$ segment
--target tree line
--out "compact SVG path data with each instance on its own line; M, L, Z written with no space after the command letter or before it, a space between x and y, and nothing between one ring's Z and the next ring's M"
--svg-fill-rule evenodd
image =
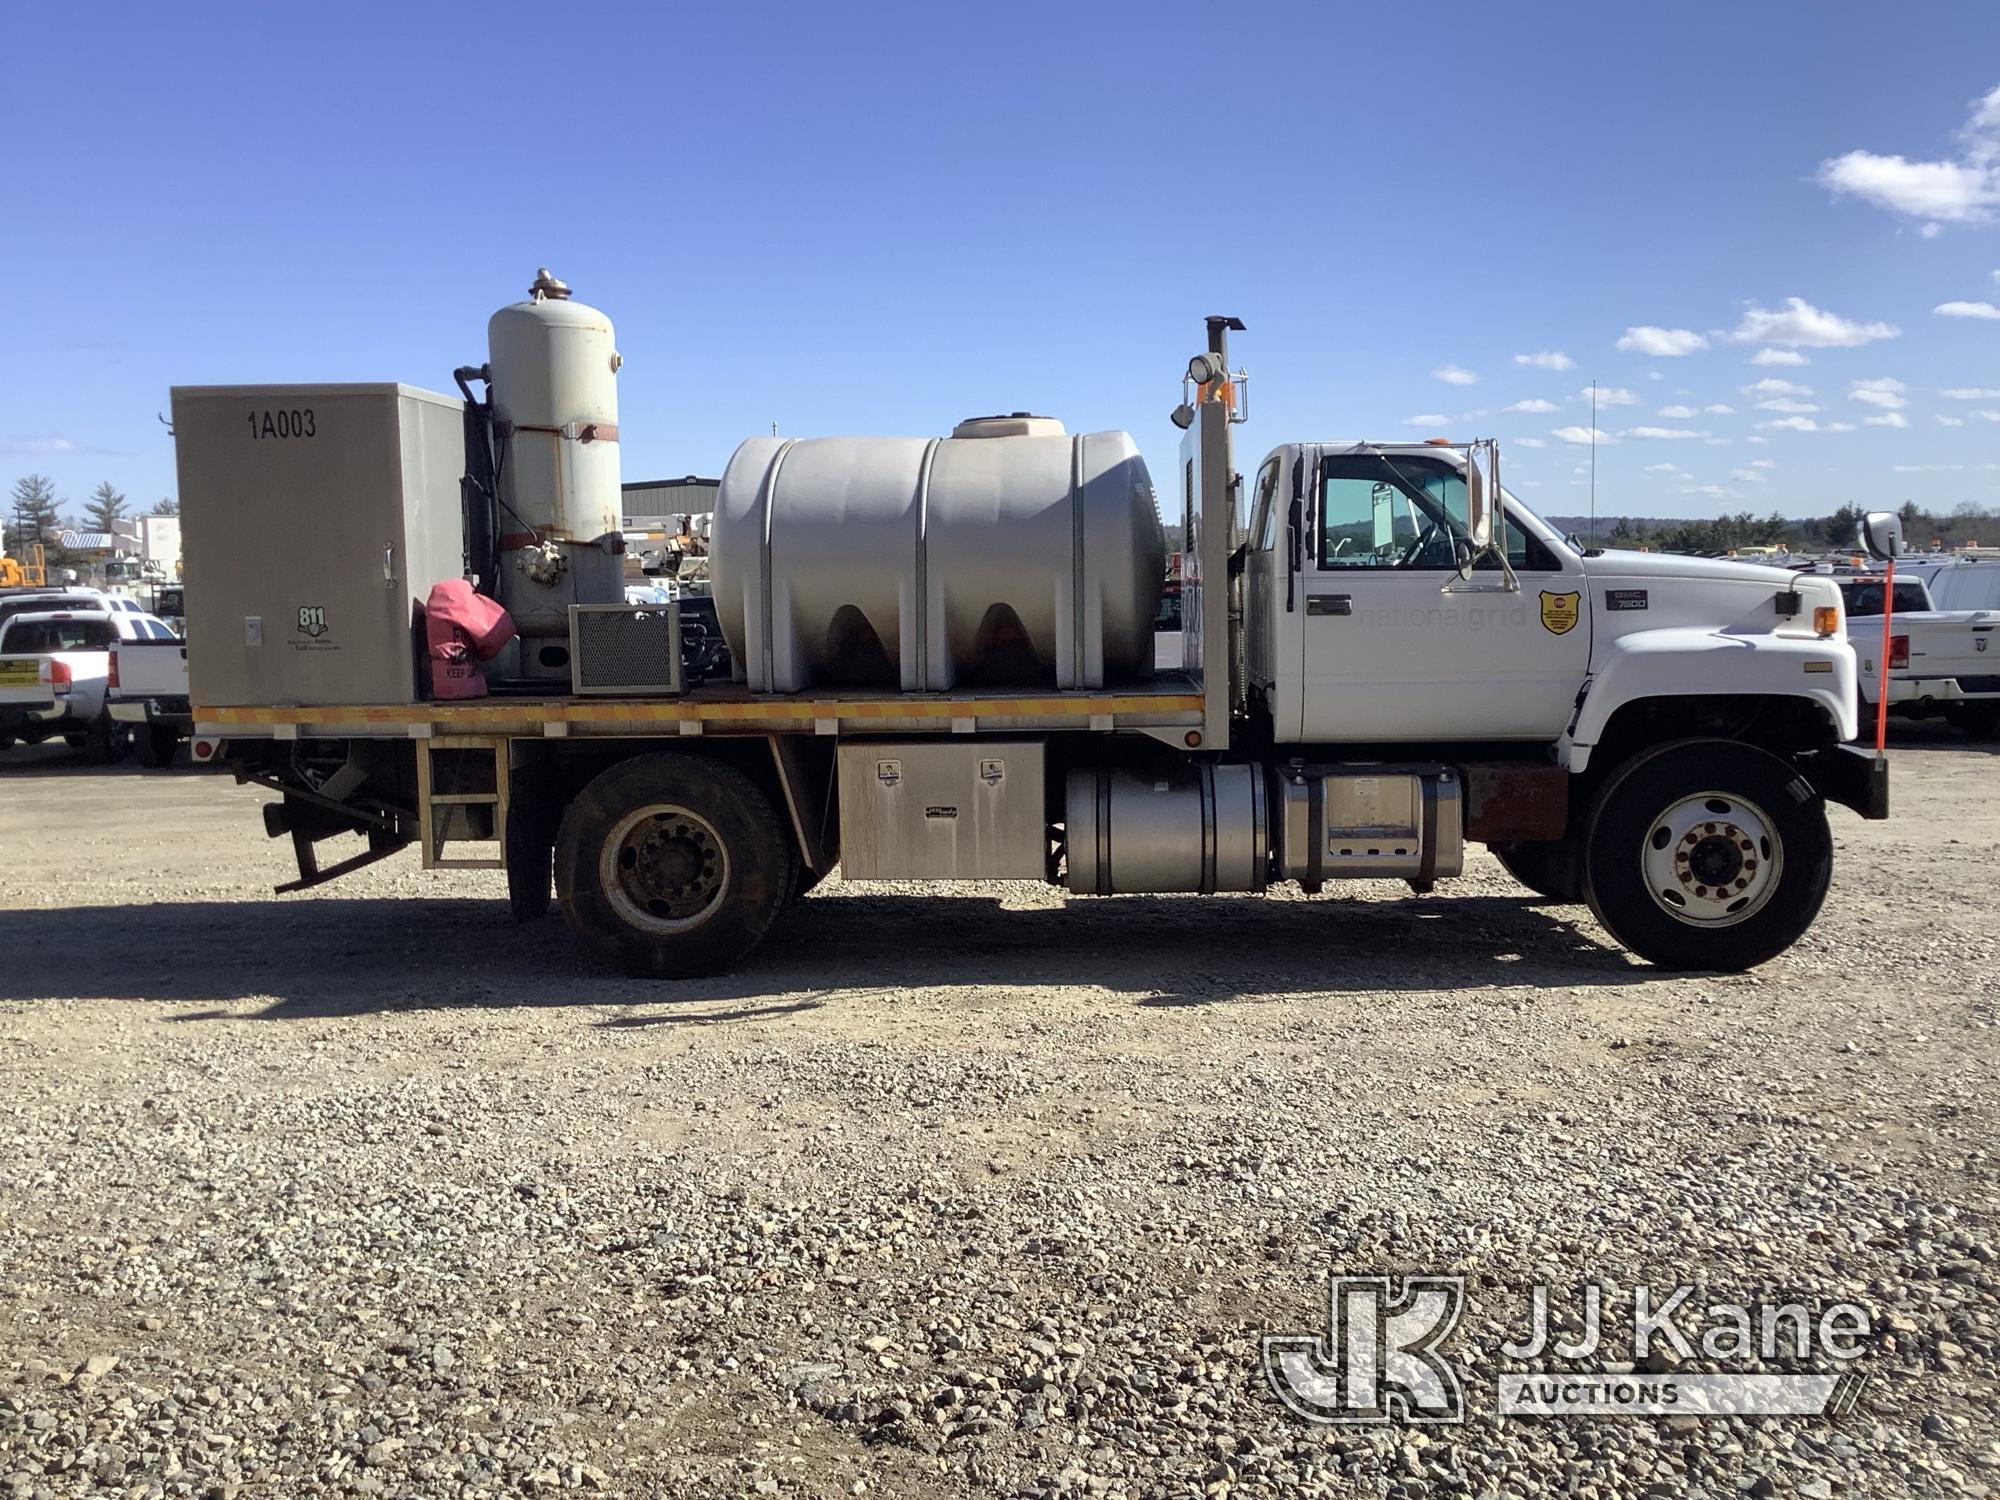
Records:
M40 474L30 474L14 482L4 520L4 547L9 554L22 558L35 542L42 542L51 562L61 561L63 552L56 535L64 528L87 532L113 532L117 523L133 514L128 498L108 481L101 482L83 503L80 518L67 510L68 502L59 499L54 482ZM178 503L167 497L153 506L147 515L178 515Z
M1720 553L1752 546L1783 546L1801 553L1855 549L1858 526L1868 507L1845 503L1826 517L1797 519L1773 513L1761 518L1747 511L1708 519L1666 520L1620 517L1613 520L1607 533L1600 521L1598 536L1615 547L1640 547L1680 553ZM1948 512L1932 512L1912 500L1895 507L1903 523L1906 545L1913 551L1927 550L1936 542L1947 550L1975 543L2000 547L2000 514L1972 502L1962 502Z

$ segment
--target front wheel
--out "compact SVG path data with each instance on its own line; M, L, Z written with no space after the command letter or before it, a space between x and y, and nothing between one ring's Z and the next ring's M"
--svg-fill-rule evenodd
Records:
M1956 720L1960 728L1970 737L1983 740L2000 739L2000 703L1989 701L1977 701L1960 707L1956 715Z
M1822 799L1798 772L1763 750L1729 741L1690 739L1641 755L1612 775L1595 802L1584 843L1583 869L1586 899L1600 922L1628 949L1661 968L1740 971L1764 962L1791 946L1814 921L1830 884L1833 852Z
M766 796L738 770L690 753L636 756L601 773L572 801L561 822L554 859L557 894L565 918L584 945L601 961L635 975L663 978L692 977L726 970L761 941L793 891L795 852Z

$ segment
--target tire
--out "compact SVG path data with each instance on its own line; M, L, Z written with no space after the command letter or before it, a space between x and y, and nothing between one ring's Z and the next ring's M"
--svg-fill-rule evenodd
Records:
M131 747L131 739L122 726L106 713L101 713L91 723L83 738L82 747L91 763L102 765L110 765L122 760Z
M1615 772L1597 797L1587 824L1583 860L1586 896L1593 913L1623 946L1661 969L1747 970L1783 952L1807 930L1819 911L1832 877L1832 844L1821 796L1788 764L1755 747L1723 740L1685 740L1642 754Z
M641 977L685 978L717 973L734 965L762 940L794 889L796 855L768 799L741 772L695 754L666 753L635 757L613 766L591 781L566 810L555 845L555 883L564 918L588 951L604 964Z
M134 733L140 764L151 769L163 769L171 766L181 743L181 736L177 730L165 725L148 725Z
M2000 739L2000 703L1978 702L1960 707L1956 716L1959 727L1970 737L1982 740Z
M1488 846L1509 874L1520 883L1548 900L1564 904L1581 904L1584 900L1582 874L1575 844L1569 840L1528 842Z

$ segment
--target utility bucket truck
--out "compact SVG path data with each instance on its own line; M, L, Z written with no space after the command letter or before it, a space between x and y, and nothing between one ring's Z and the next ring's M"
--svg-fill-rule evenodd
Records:
M1164 504L1183 527L1181 657L1161 668L1151 636L1166 570L1158 503L1135 443L1023 413L973 419L937 439L750 439L728 464L712 524L712 601L623 602L615 350L610 323L546 273L489 328L489 359L457 370L457 398L400 385L177 388L175 395L197 755L272 793L266 829L293 842L303 889L415 844L426 868L501 867L520 918L557 901L580 942L606 963L640 975L693 976L738 964L836 862L848 881L1047 880L1077 895L1245 892L1355 878L1403 881L1420 893L1461 873L1466 843L1485 842L1522 881L1553 900L1586 902L1621 944L1662 967L1739 970L1781 953L1811 925L1832 877L1826 803L1886 815L1885 765L1843 746L1856 732L1856 667L1834 581L1751 564L1579 549L1502 489L1494 443L1284 442L1243 474L1232 451L1248 388L1226 345L1236 320L1211 317L1172 418L1184 433Z

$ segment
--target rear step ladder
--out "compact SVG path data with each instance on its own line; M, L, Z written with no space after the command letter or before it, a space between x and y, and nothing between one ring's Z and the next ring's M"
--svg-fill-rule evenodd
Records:
M511 743L506 737L435 735L417 739L417 776L423 869L504 869ZM483 857L446 856L446 843L490 844L491 853ZM491 834L476 837L470 825L474 816L468 809L492 807Z

